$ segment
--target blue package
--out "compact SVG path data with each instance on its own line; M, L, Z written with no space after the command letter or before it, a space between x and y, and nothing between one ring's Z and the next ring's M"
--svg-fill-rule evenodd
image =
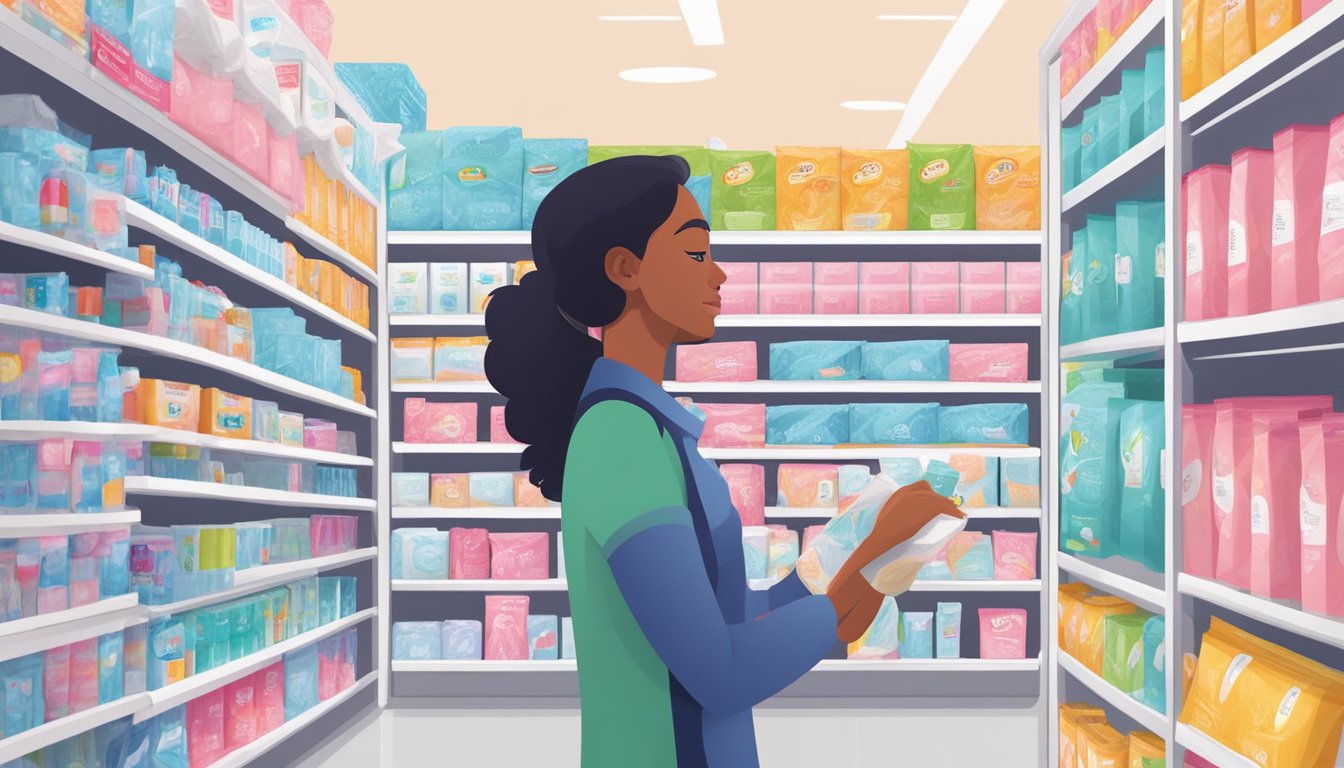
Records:
M770 344L769 351L770 379L775 380L855 380L861 377L863 361L862 351L864 343L859 341L806 340Z
M850 405L848 411L850 438L852 442L860 444L882 444L909 445L930 444L938 441L940 416L938 403L855 403Z
M523 197L522 228L530 230L537 210L541 202L552 189L575 172L587 166L588 144L587 139L523 139L525 173L522 178L522 193Z
M930 612L906 612L901 614L900 657L904 659L933 659L934 641L934 614Z
M841 465L838 469L838 482L840 503L841 507L845 506L846 502L859 495L867 487L871 480L871 473L867 465Z
M189 768L188 747L185 706L179 706L154 718L154 730L152 758L149 763L154 768Z
M938 658L948 658L953 659L960 658L960 648L962 605L958 602L937 602L935 631L936 635L936 650Z
M175 0L135 0L132 15L129 33L131 54L136 64L147 73L168 84L172 81L174 58Z
M425 92L408 66L401 63L335 63L334 69L337 76L374 121L401 124L404 133L424 132L426 124L427 101Z
M38 229L40 225L40 213L39 198L42 176L39 169L41 160L37 154L25 152L0 152L0 220L28 229Z
M875 342L864 343L862 347L862 378L872 380L905 381L945 381L949 379L949 342L945 340L913 340L911 341Z
M117 352L104 350L99 356L97 372L97 402L96 411L97 421L104 423L118 423L122 421L123 415L124 390Z
M447 620L442 623L442 637L441 644L442 658L446 660L480 660L482 656L482 622L477 620Z
M558 617L554 615L528 615L527 620L527 628L530 660L555 660L559 658L559 630Z
M100 600L128 594L130 590L129 577L129 559L130 543L128 538L116 538L107 543L108 552L100 559Z
M962 406L943 407L938 416L938 426L939 442L964 444L1001 444L1024 445L1029 442L1029 410L1025 403L987 403Z
M0 457L4 457L0 464L0 506L9 510L21 510L32 509L36 503L37 446L33 443L0 444Z
M65 317L69 316L69 281L67 273L39 273L25 275L25 290L24 307L49 314Z
M391 533L390 573L392 579L431 580L448 578L448 532L430 528L398 528Z
M341 576L336 578L339 590L339 601L338 605L340 618L344 618L352 615L357 612L357 603L358 597L356 576Z
M387 215L389 230L438 230L443 228L444 178L443 163L443 131L429 132L402 134L398 141L406 148L404 152L393 161L389 168Z
M130 7L132 3L128 0L89 0L87 7L90 22L125 45L129 46L131 20Z
M994 576L994 563L991 536L980 534L975 540L972 546L954 563L948 563L955 580L992 580Z
M1165 622L1163 616L1154 616L1145 623L1143 630L1144 683L1143 694L1145 704L1161 713L1166 713L1166 691L1164 670L1165 658Z
M285 685L285 720L289 721L318 704L318 663L317 646L313 644L284 655Z
M70 391L73 350L68 350L39 352L37 356L37 374L39 385L39 411L41 419L51 421L70 421Z
M692 194L700 208L706 222L711 220L712 180L707 174L700 176L690 176L685 185L688 191Z
M8 738L44 724L45 700L43 690L43 653L37 653L0 663L0 682L3 686L3 734Z
M392 658L396 660L439 660L442 656L442 625L438 622L394 622L392 637Z
M445 130L443 141L443 229L448 230L520 230L522 226L522 179L524 172L522 129L517 127L456 127Z
M772 445L835 445L850 442L849 425L849 405L781 405L767 407L766 443Z
M882 459L878 462L880 472L887 475L900 486L904 486L917 482L923 478L924 470L920 458L910 457L898 457L900 458Z
M98 640L98 682L100 703L105 704L123 697L124 655L124 637L120 631L100 636Z
M514 492L514 477L512 472L471 472L468 479L470 506L511 507L515 505Z

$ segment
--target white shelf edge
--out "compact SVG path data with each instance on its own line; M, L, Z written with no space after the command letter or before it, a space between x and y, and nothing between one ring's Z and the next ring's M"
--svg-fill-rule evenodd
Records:
M0 661L5 661L103 636L112 633L118 633L130 627L146 623L149 615L136 605L119 611L100 614L83 621L66 623L24 635L8 637L0 650Z
M7 646L25 635L62 633L81 626L100 625L112 617L136 609L139 604L137 595L133 593L102 600L91 604L54 613L40 615L7 622L0 622L0 638Z
M0 440L34 440L55 437L78 439L98 438L147 442L160 442L203 447L246 454L271 456L346 466L373 466L372 458L261 441L219 437L195 432L126 422L118 423L67 421L0 421Z
M1079 661L1061 650L1058 654L1059 666L1072 677L1084 685L1099 697L1137 723L1153 733L1164 734L1168 732L1168 718L1164 715L1122 692L1086 667Z
M1040 592L1042 583L1040 579L1024 580L920 580L916 579L908 591L913 592L984 593L1001 592Z
M49 722L19 734L0 740L0 764L4 764L72 737L128 716L143 708L148 700L146 694L133 694L96 707Z
M1141 165L1164 149L1165 143L1163 130L1159 129L1145 138L1091 177L1062 196L1062 212L1067 213L1080 205L1137 169Z
M577 662L573 659L561 659L557 660L427 660L423 661L401 660L391 660L391 668L392 672L429 673L458 673L463 672L516 673L577 672Z
M986 520L999 519L1005 520L1014 519L1041 519L1041 508L977 507L965 507L961 509L970 520L982 519ZM833 508L813 508L766 506L764 516L768 519L828 519L835 516L837 510Z
M888 394L1038 394L1042 391L1041 382L881 381L865 380L823 381L798 381L760 380L745 382L683 382L668 380L663 383L663 388L670 392L720 394ZM397 393L447 394L497 394L487 380L470 382L392 383L391 390Z
M721 245L869 245L889 246L910 245L961 245L1040 246L1041 236L1039 231L755 231L720 231L711 232L711 243ZM531 245L531 231L388 231L388 245Z
M1104 56L1097 62L1061 100L1060 111L1060 121L1067 120L1092 94L1163 22L1165 4L1155 0L1144 11L1114 43Z
M967 659L826 659L818 662L809 673L900 672L1032 672L1039 672L1041 661L1040 656L1021 660ZM538 660L502 661L470 660L430 660L426 661L392 660L391 665L392 672L407 673L535 673L572 672L577 670L576 660Z
M124 528L140 523L141 513L137 508L130 507L118 512L84 513L62 513L0 514L0 538L11 539L53 535L66 535Z
M0 241L19 246L33 248L49 254L66 258L118 273L125 274L148 281L154 278L153 268L45 233L39 231L22 228L7 222L0 221Z
M254 741L231 752L212 764L211 768L240 768L247 765L290 737L352 698L375 681L378 673L374 670L358 680L353 686L318 704L267 734L259 737Z
M1013 458L1040 458L1040 448L1014 445L997 446L934 445L912 446L840 447L828 446L813 448L797 447L733 448L720 449L704 448L699 451L706 458L717 460L750 461L813 461L874 460L885 458L918 458L933 453L946 453L951 452ZM492 443L488 442L425 444L394 442L391 446L395 454L471 455L508 455L522 453L523 445L511 443Z
M376 546L330 556L268 565L237 571L234 578L234 585L228 589L172 603L144 606L151 616L166 616L220 603L239 597L262 591L303 578L372 559L376 556Z
M545 507L467 507L457 508L435 507L391 507L391 519L444 519L519 520L560 519L560 506L547 506Z
M369 608L267 647L257 652L207 671L187 677L180 681L148 693L149 704L135 714L134 722L142 722L199 696L229 684L282 658L285 654L323 640L376 616L377 608Z
M1344 325L1344 299L1334 299L1299 306L1244 316L1181 322L1177 324L1177 340L1183 344L1224 339L1233 339L1333 325Z
M147 425L126 422L47 421L42 420L0 421L0 440L11 441L23 441L53 438L84 439L92 438L116 440L150 440L159 428Z
M718 328L740 327L760 328L765 327L793 328L798 327L1038 327L1041 323L1040 314L902 314L890 315L868 314L851 315L805 314L734 314L720 315L715 322ZM484 314L413 314L409 315L389 315L389 324L393 326L448 327L484 326Z
M310 507L328 510L353 511L374 511L377 506L376 500L309 493L279 491L263 488L197 481L178 480L146 476L132 476L125 479L125 487L127 495L144 495L210 499L224 499L241 503L253 503L293 507Z
M1176 742L1182 747L1211 762L1219 768L1260 768L1259 764L1237 753L1196 728L1182 723L1176 723Z
M1111 357L1137 356L1161 351L1164 345L1165 331L1164 327L1158 327L1107 336L1061 346L1059 355L1060 361L1065 362Z
M409 580L393 578L391 582L391 591L418 592L465 592L488 593L511 592L562 592L567 590L567 581L563 579L523 579L513 580L507 579Z
M284 300L319 317L344 330L368 341L376 341L375 334L312 297L302 293L299 289L247 262L226 250L186 230L178 224L131 200L126 200L126 213L128 226L140 229L162 238L175 246L230 272Z
M296 218L290 216L285 219L286 227L310 246L316 249L336 263L356 273L376 288L380 283L379 276L375 270L327 238Z
M1166 613L1166 597L1163 589L1143 583L1127 576L1110 571L1102 565L1086 561L1064 552L1058 552L1057 563L1060 570L1107 592L1140 604L1149 611L1161 615ZM1155 574L1155 578L1161 578L1161 574ZM1135 563L1134 567L1142 567Z
M376 415L372 409L335 394L243 361L180 341L21 308L0 306L0 325L14 326L101 343L146 351L164 357L186 361L234 375L270 389L312 402L371 418Z
M1178 576L1178 590L1182 595L1198 599L1303 637L1338 648L1344 649L1344 618L1326 616L1307 612L1291 605L1246 593L1224 584L1183 573Z

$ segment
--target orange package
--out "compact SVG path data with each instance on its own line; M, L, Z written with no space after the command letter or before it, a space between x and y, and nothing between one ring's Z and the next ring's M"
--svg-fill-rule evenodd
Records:
M840 165L842 225L844 230L903 230L907 228L909 187L908 152L904 150L842 150Z
M520 507L532 508L548 506L549 502L542 494L540 489L529 480L529 472L525 471L515 472L514 479L514 490L515 506Z
M74 42L82 46L86 38L85 30L86 22L84 0L26 0L26 6L30 11L35 12ZM17 7L16 3L10 2L10 7Z
M1256 52L1255 37L1255 9L1256 0L1227 0L1223 24L1223 53L1222 70L1225 74L1252 56Z
M235 395L216 388L207 388L200 391L199 433L237 439L252 439L252 401L250 397Z
M1089 768L1128 768L1128 738L1107 723L1094 721L1080 722L1077 728L1076 749L1082 766Z
M1263 50L1272 43L1301 22L1301 0L1259 0L1254 7L1256 21L1254 34L1258 50Z
M1129 734L1128 755L1128 768L1160 768L1166 765L1165 741L1151 732L1145 731L1134 731Z
M1201 79L1203 87L1207 87L1224 75L1224 29L1226 0L1206 0L1202 6L1200 37Z
M1077 729L1080 724L1086 722L1106 723L1106 716L1101 708L1086 703L1066 703L1059 706L1059 768L1078 768Z
M1182 85L1182 99L1189 99L1201 90L1204 83L1201 73L1200 29L1203 16L1203 0L1183 0L1180 38ZM1210 4L1221 0L1208 0Z
M776 151L777 159L776 201L778 230L832 231L841 229L840 172L840 148L777 147Z
M1065 644L1065 628L1067 619L1075 607L1086 597L1091 593L1090 587L1082 582L1071 582L1059 585L1058 592L1057 609L1058 639L1059 647L1071 653L1069 646Z
M1105 644L1104 630L1106 617L1110 616L1132 614L1138 612L1136 606L1121 598L1110 596L1094 596L1081 600L1082 617L1077 629L1077 648L1080 655L1074 656L1094 673L1101 675Z
M1096 11L1096 55L1099 61L1113 46L1115 40L1123 33L1123 20L1124 2L1120 0L1098 0Z
M465 473L451 473L447 474L431 474L430 503L432 507L453 508L464 508L468 506L469 490L469 475Z
M1196 674L1198 662L1198 657L1192 653L1184 653L1182 659L1182 702L1188 698L1190 689Z
M976 230L1040 230L1041 163L1039 146L975 146L974 153L976 180L975 202L976 210Z
M136 398L139 404L140 421L145 424L195 432L199 426L198 416L200 407L201 391L199 385L153 379L143 379L137 386Z

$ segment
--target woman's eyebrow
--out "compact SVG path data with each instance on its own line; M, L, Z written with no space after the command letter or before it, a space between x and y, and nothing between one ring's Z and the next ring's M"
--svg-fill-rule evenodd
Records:
M706 231L710 230L708 223L703 219L696 218L687 221L673 234L678 234L689 229L702 229Z

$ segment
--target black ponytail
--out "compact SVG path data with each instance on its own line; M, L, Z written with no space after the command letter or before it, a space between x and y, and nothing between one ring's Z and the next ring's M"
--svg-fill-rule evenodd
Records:
M532 227L532 250L537 269L516 284L492 292L485 316L489 340L484 367L492 387L507 398L505 418L509 435L526 445L520 464L547 499L560 502L566 453L574 425L576 408L594 362L602 355L602 344L588 335L585 327L604 327L617 319L625 307L625 293L605 276L605 257L610 249L623 246L641 257L653 232L667 220L676 204L679 187L688 179L688 166L681 157L636 156L612 159L578 171L551 190L539 207Z

